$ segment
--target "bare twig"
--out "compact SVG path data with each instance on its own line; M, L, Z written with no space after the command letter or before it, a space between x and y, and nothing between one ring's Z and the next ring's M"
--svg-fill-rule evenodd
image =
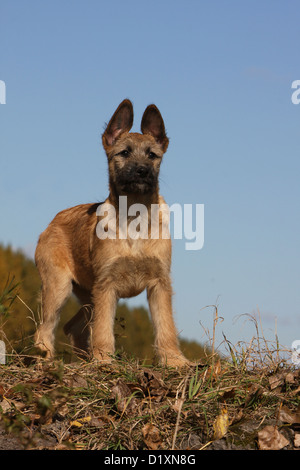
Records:
M181 397L178 401L179 401L178 406L178 410L175 428L174 435L173 434L172 449L170 450L175 450L175 444L177 436L180 419L180 417L184 400L187 385L187 381L188 377L186 376L183 387Z

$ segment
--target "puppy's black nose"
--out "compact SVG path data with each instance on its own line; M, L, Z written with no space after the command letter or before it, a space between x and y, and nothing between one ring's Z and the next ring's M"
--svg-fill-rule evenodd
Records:
M146 165L142 165L138 167L137 166L136 173L137 175L141 177L144 177L149 174L149 169Z

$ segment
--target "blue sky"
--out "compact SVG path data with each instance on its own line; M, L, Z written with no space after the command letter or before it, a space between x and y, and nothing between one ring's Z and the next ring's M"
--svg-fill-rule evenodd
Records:
M6 105L0 105L0 242L22 248L32 254L39 235L58 211L76 204L103 200L107 195L107 164L101 141L102 128L124 97L133 100L135 114L134 131L139 131L142 113L148 104L155 103L163 115L170 142L161 170L161 192L169 204L205 204L205 244L201 251L185 251L184 241L175 241L173 256L174 307L177 325L182 336L201 341L206 339L200 322L211 331L213 309L203 307L217 303L223 322L218 325L217 342L222 342L222 330L230 341L249 340L255 333L252 323L233 320L239 315L260 311L265 334L273 339L276 319L279 341L287 346L300 337L300 251L299 188L300 106L292 103L292 82L300 78L298 54L299 26L298 1L232 1L168 0L136 1L54 0L42 2L37 0L2 0L0 4L0 79L6 82ZM143 295L132 301L133 305L146 302Z

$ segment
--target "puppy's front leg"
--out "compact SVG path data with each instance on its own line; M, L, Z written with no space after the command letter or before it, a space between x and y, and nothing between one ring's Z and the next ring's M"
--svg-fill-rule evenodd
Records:
M161 363L166 363L170 366L181 367L188 364L189 362L182 354L179 348L178 343L177 334L172 313L172 287L169 279L158 279L156 283L148 287L147 291L149 306L153 322L155 334L155 346Z
M115 350L114 327L114 323L117 301L117 297L114 289L104 288L99 286L95 286L93 292L94 314L92 324L92 339L91 343L92 347L93 357L104 362L111 362L111 355L113 355Z

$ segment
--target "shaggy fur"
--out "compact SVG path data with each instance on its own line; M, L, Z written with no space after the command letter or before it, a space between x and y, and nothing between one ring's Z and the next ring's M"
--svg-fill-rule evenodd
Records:
M83 306L80 310L65 326L64 331L70 337L75 348L90 354L101 361L110 361L114 351L114 337L113 330L116 307L119 298L135 297L146 288L155 334L155 347L161 362L174 366L181 366L187 363L178 346L177 334L172 315L172 290L170 277L171 255L171 239L118 239L119 196L127 196L128 209L132 204L143 203L151 215L151 204L165 204L164 199L159 194L158 178L162 157L168 146L168 142L162 117L155 105L148 106L144 113L141 124L141 133L129 133L133 122L133 108L130 100L124 100L119 106L112 117L102 137L103 145L108 158L109 174L109 195L105 202L113 205L116 211L117 221L117 239L100 239L97 235L96 230L99 219L96 212L100 204L85 204L67 209L59 213L40 236L36 250L35 258L42 282L42 307L43 319L36 334L36 345L50 356L54 355L54 333L61 307L73 291ZM149 218L149 234L151 227L151 217Z

